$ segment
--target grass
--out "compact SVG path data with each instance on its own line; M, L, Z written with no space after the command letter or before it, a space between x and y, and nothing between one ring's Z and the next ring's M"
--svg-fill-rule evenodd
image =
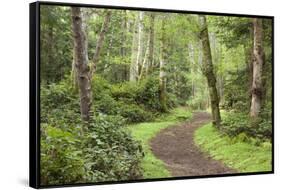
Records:
M246 142L242 140L239 136L235 138L231 138L227 136L223 135L215 128L211 124L207 124L195 131L195 143L200 147L206 152L210 154L214 159L223 161L226 165L239 171L240 172L253 172L270 171L272 170L271 157L271 143L267 142L263 142L258 146L250 142Z
M151 139L157 135L160 131L162 129L173 126L181 121L187 120L192 117L192 113L186 109L182 107L173 110L169 113L162 116L158 118L153 122L142 123L133 125L130 125L127 129L131 132L133 137L141 142L145 155L142 161L141 166L144 172L143 174L145 178L149 179L154 178L163 178L172 176L168 170L167 170L163 161L155 157L151 151L149 143Z

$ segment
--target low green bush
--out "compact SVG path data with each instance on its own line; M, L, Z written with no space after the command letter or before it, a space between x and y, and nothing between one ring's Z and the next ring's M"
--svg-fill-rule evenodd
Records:
M113 98L110 91L111 86L103 79L96 75L96 82L93 86L93 92L94 100L92 118L88 123L82 122L80 114L79 97L77 89L70 85L71 80L65 79L59 83L41 87L41 181L43 185L78 183L101 181L110 181L136 179L140 178L142 175L140 163L143 153L139 142L133 140L130 134L122 129L126 122L130 122L147 119L147 112L135 104L126 104ZM130 121L126 118L131 118Z
M105 95L110 95L110 91L111 87L110 83L105 79L100 76L101 75L95 74L92 81L92 91L93 99L94 101L98 101L102 100Z
M232 137L237 135L243 132L247 132L250 127L250 124L248 114L244 113L226 112L228 113L223 114L222 117L222 122L220 128L221 131Z
M136 179L141 178L142 174L140 163L143 154L140 143L134 140L129 133L123 130L124 120L114 116L96 115L90 122L86 124L82 122L78 125L73 125L71 121L64 121L68 123L68 128L60 128L60 126L54 126L47 124L42 124L41 131L41 179L42 185L62 184L86 182L110 181Z
M136 103L136 98L138 95L142 90L142 86L140 85L136 82L122 82L124 83L115 84L111 86L111 96L117 101L125 101L128 103Z
M248 113L239 113L235 112L231 111L233 112L227 112L222 115L222 122L220 127L220 131L221 131L229 136L233 137L241 134L246 134L247 136L252 137L263 139L267 139L271 138L272 134L272 124L271 119L265 118L262 117L262 113L260 118L254 121L250 118Z
M152 112L147 111L140 106L138 106L134 104L128 104L121 102L119 102L119 108L118 106L117 114L118 114L125 118L128 123L134 123L138 122L149 121L153 119L153 115Z
M76 147L81 147L81 142L77 139L77 135L61 129L47 124L41 124L41 149L40 151L41 155L40 159L41 159L40 165L41 164L40 170L41 182L42 185L62 184L73 183L77 183L82 182L86 180L87 172L85 166L86 162L84 158L83 152Z

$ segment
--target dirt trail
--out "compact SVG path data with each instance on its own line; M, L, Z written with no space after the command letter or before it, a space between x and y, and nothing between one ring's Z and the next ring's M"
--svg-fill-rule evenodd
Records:
M150 143L153 152L156 157L164 161L168 170L169 170L174 177L179 176L192 176L207 175L218 174L235 173L236 171L224 166L221 162L214 160L210 157L204 153L202 153L194 143L193 136L196 129L201 126L211 121L210 114L203 112L197 112L193 114L193 118L188 122L181 124L177 126L164 129L154 138L153 138Z

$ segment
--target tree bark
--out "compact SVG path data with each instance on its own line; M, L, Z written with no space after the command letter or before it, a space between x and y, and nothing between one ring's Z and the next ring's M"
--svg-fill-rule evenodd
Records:
M251 103L250 116L254 119L258 117L261 110L262 96L262 73L264 61L264 54L262 42L263 38L262 19L253 18L253 27L254 37L253 58L253 70L252 91L252 96Z
M137 16L135 23L134 30L133 42L132 55L132 61L130 69L130 81L136 81L139 79L141 63L142 58L143 44L142 38L143 26L143 13L141 10Z
M86 56L87 50L87 43L86 36L82 23L82 18L81 9L78 7L73 7L71 8L72 18L72 26L74 41L74 56L75 66L77 74L77 79L79 88L80 100L80 106L81 116L83 120L88 121L90 117L90 112L92 101L91 102L92 97L91 92L91 76L90 69L88 65L87 54Z
M166 75L165 68L167 57L167 52L165 34L165 18L166 17L162 18L161 29L160 49L160 61L159 68L160 66L159 81L159 99L162 109L163 112L167 112L166 97Z
M220 126L221 119L219 107L219 99L217 90L216 85L216 78L213 69L212 57L211 53L209 37L208 32L208 28L206 18L206 17L201 15L199 16L200 26L200 38L202 43L203 53L203 65L202 70L204 75L206 76L208 84L210 98L211 104L212 117L213 123L216 127Z
M146 71L148 70L147 56L149 52L148 53L149 49L149 41L148 39L147 44L145 48L145 52L143 61L141 65L141 69L139 77L140 80L146 77L147 73Z
M247 82L248 96L249 103L248 106L249 111L251 107L252 91L253 75L253 26L249 24L249 30L250 43L244 45L245 55L246 68L247 74Z
M141 67L143 52L143 33L142 35L143 31L143 14L145 14L141 11L139 14L138 32L138 49L136 64L138 68L137 76L137 80L139 80L140 75Z
M139 21L139 15L136 15L135 22L133 28L133 32L132 49L131 59L130 70L130 81L137 81L138 71L137 59L138 49L138 28L137 28Z
M151 73L153 69L152 66L153 68L154 52L154 33L155 13L151 13L150 15L149 22L149 41L148 58L148 63L146 73L149 74Z
M106 34L108 30L111 16L111 11L107 10L105 13L105 16L101 31L100 32L96 47L95 52L93 58L93 62L91 66L91 77L93 77L93 75L96 69L96 66L99 60L100 54L105 37Z

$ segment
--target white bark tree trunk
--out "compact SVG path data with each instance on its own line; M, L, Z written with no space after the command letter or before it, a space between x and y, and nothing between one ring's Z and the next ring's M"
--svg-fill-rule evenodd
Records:
M143 20L143 12L141 11L136 17L136 19L134 29L133 39L132 52L132 56L131 60L132 60L130 68L130 81L137 81L140 73L139 72L140 62L141 64L142 52L143 42L142 42Z
M257 118L259 115L261 109L262 95L262 73L264 61L264 54L262 42L263 38L262 19L254 18L253 21L254 37L253 58L253 68L252 89L252 96L251 103L250 116L253 118Z
M165 37L165 17L163 18L162 19L161 33L160 46L160 62L159 67L160 71L159 76L159 98L162 109L165 113L168 109L167 110L166 99L166 75L165 68L167 56L166 42Z

